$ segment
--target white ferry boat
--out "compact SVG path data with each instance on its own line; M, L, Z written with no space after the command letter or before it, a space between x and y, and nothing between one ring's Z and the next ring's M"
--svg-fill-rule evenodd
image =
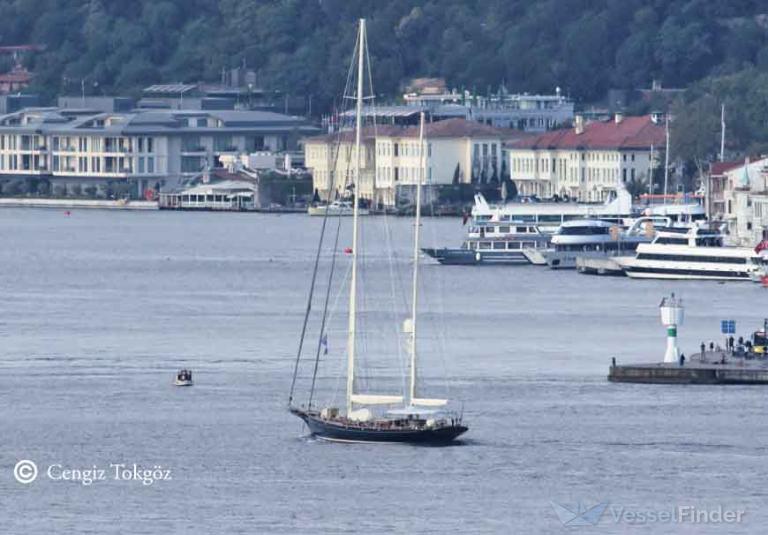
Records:
M329 205L325 204L318 204L308 207L308 214L311 216L325 216L326 214L329 216L353 216L353 206L351 201L345 200L338 200L333 202ZM368 209L358 208L358 215L368 215L369 213Z
M615 223L602 220L589 219L564 222L551 238L551 248L539 252L549 267L553 269L576 269L577 258L581 257L600 258L609 256L626 255L633 253L640 243L650 243L655 233L654 228L658 226L666 227L672 224L670 218L653 218L646 217L636 219L630 228L626 229Z
M524 224L502 224L489 222L484 224L472 223L468 230L467 237L459 248L423 248L422 251L442 264L464 265L487 264L513 264L528 263L524 250L543 250L549 247L550 236L540 232L536 226Z
M686 229L682 228L659 231L651 243L641 244L637 247L635 256L615 258L617 262L630 278L678 279L729 280L751 280L765 272L768 260L764 255L750 248L723 246L723 235L719 231L696 227Z

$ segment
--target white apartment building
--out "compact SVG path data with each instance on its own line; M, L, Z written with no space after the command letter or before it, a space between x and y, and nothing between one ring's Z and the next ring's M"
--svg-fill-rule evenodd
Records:
M585 123L577 116L573 128L555 130L519 140L508 145L510 177L514 180L521 195L536 195L540 197L565 196L585 202L605 201L618 184L634 180L646 182L654 169L662 162L666 131L655 116L627 117L617 115L613 121Z
M459 183L484 182L500 178L503 132L495 128L463 119L448 119L426 124L424 132L426 155L423 166L426 173L424 184L435 186L452 184L455 180ZM385 206L395 206L398 186L416 186L422 170L422 158L419 140L419 127L410 127L399 130L392 130L376 137L376 169L375 174L376 202Z
M732 241L736 244L746 246L754 246L768 236L768 157L753 161L747 160L739 165L723 165L721 174L724 178L722 196L724 212L715 215L721 216L728 225L728 230Z
M303 139L305 166L312 171L314 189L322 200L331 200L344 197L349 193L349 187L353 183L357 156L355 135L354 131L349 130L326 135L307 138ZM375 133L373 127L364 129L361 133L361 157L360 162L361 178L359 198L370 200L374 199Z
M236 111L136 111L128 113L109 113L59 108L32 108L0 117L0 179L32 177L65 182L128 180L137 186L136 194L140 196L143 190L167 179L195 175L206 169L220 166L219 157L225 154L249 153L264 150L285 151L295 146L298 137L313 130L300 119L270 112Z
M425 185L448 185L454 183L454 176L459 183L484 182L500 177L503 132L492 127L463 119L450 119L425 125L426 168ZM419 140L419 127L385 126L365 129L363 133L363 154L361 160L361 177L360 196L378 206L395 207L398 188L416 185L422 169L422 164ZM322 199L332 198L343 193L344 185L353 180L355 159L354 132L347 131L339 134L310 138L304 141L306 166L312 170L314 187Z

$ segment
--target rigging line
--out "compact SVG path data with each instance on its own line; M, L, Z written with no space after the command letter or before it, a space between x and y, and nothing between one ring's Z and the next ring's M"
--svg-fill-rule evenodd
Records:
M337 219L336 230L331 256L331 264L328 276L328 285L326 289L322 316L315 354L315 360L312 372L312 381L309 393L308 409L312 407L312 400L315 394L315 387L317 383L317 373L320 362L320 353L322 349L324 335L326 335L325 328L328 318L328 304L330 300L331 291L333 287L333 277L336 267L336 260L338 256L339 246L339 238L341 234L341 221L342 217L340 214ZM333 160L333 170L337 168L339 160L339 154L341 151L341 141L344 136L340 131ZM325 211L323 218L323 226L325 229L325 221L327 221L331 204L330 202L326 202ZM349 178L348 173L344 173L344 189L348 187ZM335 186L338 176L334 171L331 185L331 189ZM344 89L345 96L350 88L350 79L348 75L346 85ZM349 168L349 161L351 154L347 150L346 159L346 167Z
M323 343L323 337L328 315L328 304L329 304L337 256L338 256L338 246L341 224L341 215L338 220L336 233L331 262L329 278L328 284L324 301L324 306L320 329L320 334L317 345L311 385L308 404L308 409L311 409L319 364L321 350Z
M298 371L299 364L303 350L310 313L316 285L317 276L319 269L319 264L323 247L329 214L330 204L330 192L334 190L338 178L335 170L337 166L343 133L339 132L335 145L335 151L333 151L333 166L331 172L331 180L321 229L321 234L316 253L309 296L300 338L289 397L289 406L292 404ZM312 390L310 393L310 405L313 393L319 357L319 348L318 351L313 373ZM333 274L333 263L329 276L328 291L330 291ZM338 238L340 230L341 218L339 217L336 235L336 243L338 243ZM345 95L349 89L349 76L345 85ZM325 321L325 316L327 312L327 300L326 298L323 318ZM318 340L318 344L322 343L322 328ZM334 261L337 247L334 247Z
M445 285L445 270L438 270L436 275L438 288L437 296L435 300L438 315L436 339L444 376L446 394L446 398L452 399L448 370L448 365L446 356L447 352L446 327L445 313L446 309L445 302ZM430 196L430 209L433 216L430 226L430 230L433 243L437 243L436 221L434 215L435 197ZM432 184L431 180L427 177L427 183Z
M342 216L340 214L337 218L337 225L332 252L328 283L324 300L324 305L317 345L314 365L308 404L308 408L311 408L313 398L316 385L316 381L324 335L328 317L328 307L333 284L333 280L338 254L338 249L340 237ZM328 217L330 203L326 203L325 219ZM334 164L338 162L338 150ZM348 180L345 178L344 188L346 188ZM347 154L347 160L351 156Z
M389 274L390 290L393 317L397 319L400 315L397 306L397 293L396 289L392 237L392 231L388 216L385 210L383 217L385 240L385 246L387 254ZM402 347L401 332L401 327L399 322L395 322L394 327L396 344L397 360L400 370L400 376L403 381L402 386L404 395L406 390L405 375L405 370Z
M291 408L293 399L299 364L303 348L312 305L321 255L324 239L327 221L327 208L326 214L323 220L320 238L316 252L309 294L303 322L297 354L295 362L288 403Z

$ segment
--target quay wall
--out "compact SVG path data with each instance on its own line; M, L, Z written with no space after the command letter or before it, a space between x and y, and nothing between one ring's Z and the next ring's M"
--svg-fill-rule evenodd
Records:
M76 199L56 199L34 198L0 198L0 208L17 208L21 207L42 208L71 209L109 209L132 210L158 210L158 204L154 201L134 201L112 200Z

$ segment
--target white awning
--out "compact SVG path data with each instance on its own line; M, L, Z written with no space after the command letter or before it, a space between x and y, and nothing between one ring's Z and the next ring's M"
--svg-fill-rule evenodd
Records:
M365 394L353 394L350 400L354 403L371 405L384 404L388 404L403 403L403 396L387 395Z

